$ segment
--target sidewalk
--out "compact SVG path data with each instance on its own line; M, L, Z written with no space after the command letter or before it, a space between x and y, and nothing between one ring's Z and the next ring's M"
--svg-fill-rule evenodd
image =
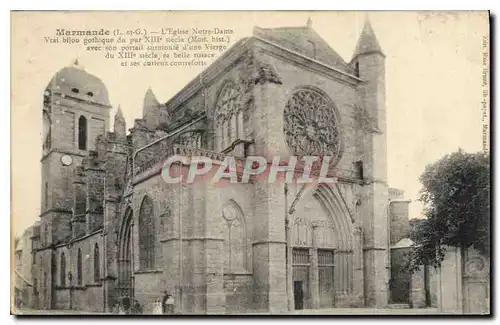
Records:
M297 310L284 314L291 315L355 315L353 316L360 315L433 315L444 314L438 312L437 308L369 308L331 308L329 309L313 309Z
M440 315L447 314L438 312L437 308L417 308L413 309L409 308L379 308L381 309L373 308L332 308L328 309L312 309L298 310L278 314L260 313L248 313L236 314L241 316L264 315L274 316L293 315L303 316L312 315L354 315L352 316L361 315ZM24 309L19 309L13 313L16 315L83 315L111 315L111 313L107 313L91 312L75 310L46 310ZM148 316L146 313L144 316Z
M92 312L76 310L43 310L33 309L21 308L23 309L18 309L11 311L11 314L16 315L41 315L41 316L45 315L49 316L50 315L98 315L100 314L105 315L109 315L106 313Z

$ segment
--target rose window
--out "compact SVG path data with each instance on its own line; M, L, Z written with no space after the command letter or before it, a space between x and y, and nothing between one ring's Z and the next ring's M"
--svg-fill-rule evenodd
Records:
M286 140L289 147L294 154L301 155L323 155L338 158L340 151L340 135L338 127L338 121L336 117L333 105L330 100L320 93L314 90L308 89L303 89L295 92L286 105L284 113L284 131Z

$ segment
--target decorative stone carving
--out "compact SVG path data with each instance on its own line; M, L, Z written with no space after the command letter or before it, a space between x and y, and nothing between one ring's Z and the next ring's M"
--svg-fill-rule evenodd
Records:
M176 143L187 147L200 148L201 148L202 143L202 139L203 133L199 131L195 131L191 132L188 132L184 133L178 137Z
M217 114L216 119L217 126L221 125L226 122L230 120L232 116L241 110L241 104L240 100L241 94L236 88L233 83L227 83L224 87L221 92L218 98L217 103L216 110Z
M359 128L368 132L375 132L376 130L376 121L372 118L364 107L360 105L355 105L354 108L354 117L358 127Z
M282 82L279 76L275 70L274 67L268 64L262 64L258 67L257 71L255 79L254 77L255 84L263 84L267 82L278 84L282 84Z
M336 163L341 153L341 137L333 103L325 96L319 92L313 89L301 89L296 91L285 106L284 117L284 131L287 143L294 154L305 155L324 155L334 157L332 163Z
M467 275L470 276L476 276L480 275L484 273L485 266L485 262L483 257L479 256L475 256L468 261L466 262L465 269Z

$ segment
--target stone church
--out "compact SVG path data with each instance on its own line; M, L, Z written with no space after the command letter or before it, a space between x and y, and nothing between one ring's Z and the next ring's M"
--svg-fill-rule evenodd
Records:
M387 180L385 57L369 21L365 23L350 62L345 62L313 29L309 20L306 26L275 28L255 28L252 36L240 40L166 103L160 103L150 89L145 95L142 115L128 130L120 107L114 117L114 128L110 130L111 108L105 83L76 64L56 72L44 91L41 216L33 232L33 282L37 308L109 311L123 296L139 301L146 314L166 290L175 297L175 311L179 313L208 313L281 312L297 309L368 306L379 307L388 305L390 204ZM174 154L188 156L204 156L221 161L228 156L288 157L292 155L332 156L338 182L311 185L272 183L256 178L249 182L219 186L206 181L178 184L166 184L161 175L163 161ZM179 164L180 171L189 167Z

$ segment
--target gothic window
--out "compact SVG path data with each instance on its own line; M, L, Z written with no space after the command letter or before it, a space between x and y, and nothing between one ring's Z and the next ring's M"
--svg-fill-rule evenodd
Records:
M80 248L79 247L77 254L77 283L78 285L82 285L82 276L83 278L82 269L82 257Z
M87 146L87 120L84 116L80 116L78 123L78 148L81 150L86 150Z
M64 252L62 252L60 258L60 284L61 286L65 286L66 284L66 260Z
M43 243L45 247L48 243L48 226L46 225L44 225L43 238Z
M45 182L44 195L44 200L45 210L48 209L48 195L49 191L48 186L48 182Z
M43 291L43 295L45 299L47 298L47 294L48 292L47 287L48 289L48 283L47 274L45 271L43 276L44 278L43 284L44 283Z
M94 283L98 283L100 280L100 259L99 248L97 244L95 244L94 251Z
M154 220L153 211L153 203L150 198L146 196L143 200L140 210L139 219L139 253L140 265L141 269L151 269L155 267L155 241L156 241Z
M323 94L319 91L308 88L304 88L296 91L286 104L284 112L284 132L287 143L290 149L294 154L305 155L323 155L332 157L338 160L341 152L341 138L337 116L333 103Z
M216 118L215 122L216 126L216 133L218 137L218 146L220 150L223 150L230 146L235 140L243 138L243 115L241 111L240 98L240 94L232 83L226 83L219 95L216 107Z
M244 272L247 268L247 243L245 222L243 214L239 206L232 200L223 207L222 213L224 221L224 269L226 273Z
M358 77L360 76L359 66L359 62L356 62L355 65L355 70L354 68L355 72L355 76Z

